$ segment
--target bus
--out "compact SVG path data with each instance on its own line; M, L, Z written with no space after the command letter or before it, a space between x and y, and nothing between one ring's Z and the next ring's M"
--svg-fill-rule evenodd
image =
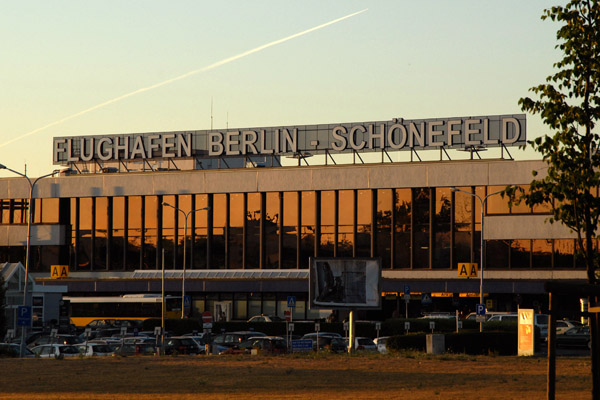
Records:
M62 299L70 302L70 318L72 323L77 326L85 326L94 320L105 319L130 320L139 320L141 321L152 318L161 318L161 310L162 296L159 294L128 294L120 296L71 297L67 296ZM165 296L165 318L181 318L181 296Z

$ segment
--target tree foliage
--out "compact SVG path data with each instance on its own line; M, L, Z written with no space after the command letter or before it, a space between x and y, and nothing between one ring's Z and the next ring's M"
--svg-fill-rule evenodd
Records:
M555 73L546 78L546 82L529 89L538 98L523 97L518 101L523 111L539 115L553 133L530 141L529 145L542 155L547 167L543 175L534 170L534 178L527 192L517 187L509 187L506 191L512 202L524 201L530 206L545 204L551 206L552 214L550 222L559 221L577 233L579 250L584 251L589 283L595 283L595 257L592 245L600 217L600 201L597 190L600 185L600 151L600 136L594 131L600 116L600 32L598 25L600 18L600 7L597 1L583 0L574 0L563 6L558 6L545 10L542 19L549 19L562 25L557 32L558 43L556 47L562 52L564 58L554 64Z

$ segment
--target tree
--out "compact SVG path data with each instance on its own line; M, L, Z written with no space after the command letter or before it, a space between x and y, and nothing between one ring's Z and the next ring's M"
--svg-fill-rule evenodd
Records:
M514 187L507 188L505 192L513 202L525 201L529 206L545 204L550 206L552 213L551 222L559 221L577 233L577 244L585 259L588 284L598 284L596 272L598 261L593 244L600 216L600 199L596 191L600 185L600 137L594 130L600 117L600 32L598 24L600 20L600 6L597 1L583 0L573 0L564 6L557 6L545 10L542 19L562 23L557 32L558 43L556 47L563 53L563 58L554 64L556 73L546 78L546 82L530 89L538 98L534 100L528 97L519 100L522 110L540 115L543 121L554 133L528 142L543 158L547 165L546 175L535 178L539 175L534 170L534 178L527 191ZM600 347L598 343L598 323L592 318L592 372L594 379L594 398L600 398ZM597 299L590 299L590 305L595 304Z

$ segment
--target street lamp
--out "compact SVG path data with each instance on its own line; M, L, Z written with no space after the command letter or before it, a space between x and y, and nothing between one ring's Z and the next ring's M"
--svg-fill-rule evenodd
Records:
M28 290L28 278L30 254L31 229L32 213L32 205L34 188L37 182L42 179L54 175L56 171L36 178L32 183L31 179L27 175L19 172L0 164L0 170L4 169L25 178L28 182L30 187L28 208L27 227L26 249L25 270L23 298L23 306L27 306ZM24 356L25 340L26 326L22 326L20 349L20 357Z
M469 192L459 189L455 187L451 187L452 192L461 192L476 198L480 201L481 205L481 231L480 254L480 304L483 305L484 303L483 285L484 265L484 228L485 206L487 199L491 196L501 193L502 191L498 191L487 195L483 198L477 194ZM483 330L483 323L484 322L480 321L480 332L484 331Z
M181 209L170 204L166 202L162 202L162 205L170 207L180 212L184 215L184 238L183 261L183 266L182 289L182 304L181 306L182 314L181 318L183 319L185 316L185 306L184 308L185 300L185 285L186 263L186 253L187 231L187 223L189 215L195 212L203 210L208 210L210 207L206 207L188 211L187 213Z

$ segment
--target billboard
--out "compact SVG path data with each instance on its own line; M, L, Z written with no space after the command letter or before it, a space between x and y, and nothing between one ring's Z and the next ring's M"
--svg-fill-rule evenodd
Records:
M381 271L380 259L362 258L311 258L310 265L309 280L310 284L309 291L310 309L329 308L377 309L381 307L380 283Z

